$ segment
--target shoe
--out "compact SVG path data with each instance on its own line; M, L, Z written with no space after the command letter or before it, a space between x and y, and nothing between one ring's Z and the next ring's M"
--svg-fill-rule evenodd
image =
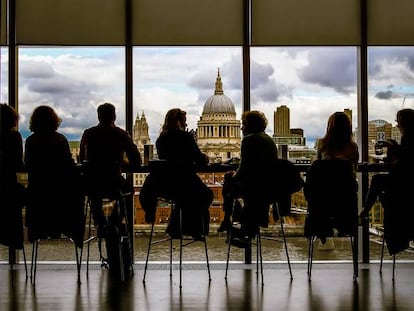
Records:
M251 240L248 238L233 238L230 243L231 243L232 246L235 246L239 248L247 248L251 246Z
M205 240L205 236L200 234L196 234L192 235L192 238L196 241L203 241Z
M182 236L178 233L172 232L167 232L169 235L171 239L180 239L181 237Z

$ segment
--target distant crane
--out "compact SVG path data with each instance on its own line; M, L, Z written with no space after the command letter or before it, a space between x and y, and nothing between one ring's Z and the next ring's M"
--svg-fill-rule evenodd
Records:
M403 99L402 106L402 108L400 109L404 109L404 105L406 98L405 96Z

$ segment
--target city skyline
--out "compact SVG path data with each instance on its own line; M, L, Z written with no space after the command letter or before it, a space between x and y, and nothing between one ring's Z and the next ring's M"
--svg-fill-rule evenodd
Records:
M290 107L292 128L302 128L307 138L307 145L311 147L316 139L325 133L327 117L333 112L348 108L354 111L353 129L357 128L356 75L356 49L351 47L332 47L292 48L251 48L251 110L262 110L270 121L266 132L273 134L273 114L277 107L283 105ZM28 137L28 120L34 107L41 104L51 105L63 120L60 130L71 140L77 140L85 128L97 123L96 106L106 101L113 102L117 107L118 125L124 127L124 50L120 48L20 48L19 59L19 99L20 129L24 137ZM216 72L220 67L225 93L234 102L238 120L242 111L242 65L240 48L207 47L203 48L134 48L134 117L144 111L149 123L151 141L157 137L165 114L170 108L179 107L187 111L189 128L196 128L205 100L213 94ZM414 77L414 48L410 47L369 48L370 67L369 72L369 120L383 119L393 123L396 111L402 108L404 98L404 107L414 107L413 93ZM1 102L7 102L7 50L1 48Z

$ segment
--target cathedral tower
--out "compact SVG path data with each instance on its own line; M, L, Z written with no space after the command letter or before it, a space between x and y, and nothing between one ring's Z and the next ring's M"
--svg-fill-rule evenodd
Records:
M217 159L226 160L230 158L236 158L240 157L241 134L240 127L240 120L236 120L236 113L234 105L229 97L224 95L223 86L219 70L216 78L214 95L210 96L204 104L202 115L197 123L197 141L201 151L207 154L212 162Z

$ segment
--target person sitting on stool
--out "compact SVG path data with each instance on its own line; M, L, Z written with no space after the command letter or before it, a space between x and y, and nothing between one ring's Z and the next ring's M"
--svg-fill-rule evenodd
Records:
M225 218L218 231L225 231L230 225L230 218L233 208L234 198L241 197L244 201L244 206L241 210L240 220L242 237L247 239L254 238L257 233L260 226L267 227L268 223L271 191L272 180L274 177L271 168L278 158L278 151L276 145L270 136L265 133L265 129L267 125L267 120L264 114L259 111L249 111L242 114L242 130L244 135L241 146L240 164L237 170L226 174L223 189L223 194L224 202L223 207L225 214Z
M99 124L85 130L82 136L80 146L80 157L81 163L86 163L87 184L89 188L87 192L90 197L92 214L96 225L98 226L98 236L102 238L104 226L107 224L102 208L102 197L117 198L121 192L126 192L126 182L122 175L122 170L126 168L131 171L138 169L141 165L141 156L129 133L115 125L116 116L114 104L105 103L98 106L97 111Z

